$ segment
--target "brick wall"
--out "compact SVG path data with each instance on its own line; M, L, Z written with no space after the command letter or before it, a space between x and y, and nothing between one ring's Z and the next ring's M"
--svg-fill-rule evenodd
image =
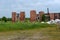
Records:
M60 12L59 14L59 20L60 18Z
M25 12L20 12L20 21L25 21Z
M59 13L55 13L54 17L55 15L55 19L59 19Z
M49 13L50 17L50 20L54 20L54 13Z
M16 22L17 17L16 16L16 12L12 12L12 22Z
M30 21L32 22L36 21L36 11L35 10L31 10L30 13Z

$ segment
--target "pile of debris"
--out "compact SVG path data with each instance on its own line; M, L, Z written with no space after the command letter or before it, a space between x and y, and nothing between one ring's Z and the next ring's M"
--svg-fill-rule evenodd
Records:
M45 23L50 24L54 24L59 23L60 25L60 19L54 19L56 20L51 20ZM42 22L40 23L44 23L46 22Z
M54 24L59 23L60 25L60 19L54 19L56 20L51 20L46 23L50 24Z

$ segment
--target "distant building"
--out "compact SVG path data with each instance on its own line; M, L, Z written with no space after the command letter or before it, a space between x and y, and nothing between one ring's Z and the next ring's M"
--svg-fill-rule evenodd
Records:
M46 13L45 13L42 11L41 11L37 14L35 10L31 10L30 13L30 21L33 22L38 21L42 21L42 16L45 15L46 17L47 22L48 21L51 20L60 19L60 13L49 13L49 11ZM20 14L15 12L12 12L12 22L15 22L20 20L21 21L25 21L25 12L20 12ZM48 9L47 8L47 10L48 10Z
M20 14L15 12L12 12L12 22L15 22L21 20L19 21L24 21L25 19L25 12L20 12Z

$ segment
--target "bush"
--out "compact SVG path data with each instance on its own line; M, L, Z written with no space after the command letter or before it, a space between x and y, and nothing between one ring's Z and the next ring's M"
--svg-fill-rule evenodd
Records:
M2 19L3 18L0 18L0 22Z
M6 22L2 24L0 24L0 31L5 31L18 30L24 30L35 29L48 27L55 27L55 25L46 24L46 23L43 24L39 22L32 23L30 22L18 22L20 23L17 22L13 23L9 21L10 22Z
M7 18L7 21L11 21L13 19L11 18Z
M2 21L7 22L7 18L4 16L3 18L2 16Z
M46 16L44 14L42 17L42 21L46 21Z

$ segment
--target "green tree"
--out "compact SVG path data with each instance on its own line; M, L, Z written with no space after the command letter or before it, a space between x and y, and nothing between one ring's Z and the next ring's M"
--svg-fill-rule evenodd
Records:
M1 17L0 20L1 22Z
M7 21L11 21L13 19L11 18L7 18Z
M42 17L42 21L46 21L46 16L44 14Z
M2 16L2 21L7 22L7 18L4 16L3 18Z

